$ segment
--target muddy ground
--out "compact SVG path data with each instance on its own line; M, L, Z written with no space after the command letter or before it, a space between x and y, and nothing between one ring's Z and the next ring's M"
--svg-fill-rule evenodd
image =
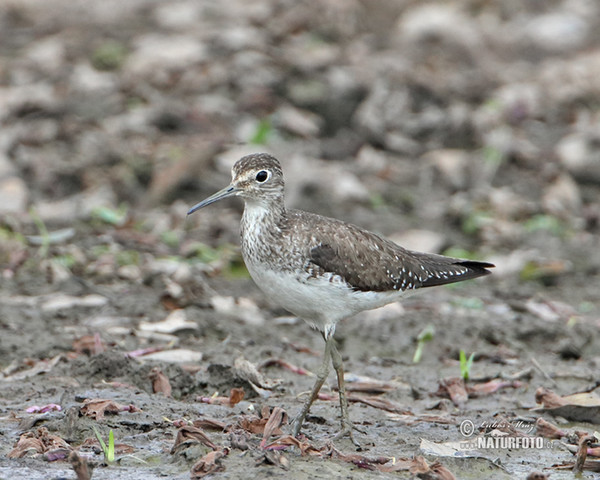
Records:
M1 1L0 7L0 479L77 478L68 458L74 450L93 467L93 479L190 478L191 471L216 478L451 478L432 473L437 461L457 478L523 478L536 471L553 479L572 478L578 439L598 429L599 342L600 102L600 5L583 1L463 1L444 4L409 1L321 1L318 12L311 2L80 1ZM340 425L333 374L312 410L299 443L292 447L287 424L263 439L266 418L278 406L291 418L299 411L325 348L319 334L263 296L249 278L239 254L238 232L242 203L230 199L186 218L187 208L227 184L231 165L244 153L269 151L281 159L286 178L288 205L343 219L381 233L413 249L484 259L497 264L493 276L425 291L377 311L362 313L339 324L336 335L345 363L360 451L347 439L332 441ZM499 437L544 439L536 448L466 445L464 441ZM475 353L466 390L443 388L461 375L458 352ZM117 447L116 461L107 466L93 429L106 439L112 429ZM412 362L421 332L431 324L435 330L418 363ZM245 398L230 403L232 389L242 388ZM539 424L541 418L561 430L553 435ZM593 479L595 464L589 462L582 476ZM102 411L110 399L119 412ZM563 396L589 391L584 399ZM181 431L192 437L181 445Z

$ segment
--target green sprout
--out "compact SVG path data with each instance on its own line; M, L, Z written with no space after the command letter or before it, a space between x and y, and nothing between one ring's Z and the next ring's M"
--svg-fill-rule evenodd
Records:
M117 70L121 67L125 60L128 52L126 47L122 44L116 41L109 40L100 45L92 54L91 59L92 64L97 70L106 71Z
M97 439L99 442L103 452L105 460L108 465L112 464L115 460L115 451L114 434L112 429L109 431L108 446L106 445L97 429L93 425L93 430Z
M128 213L126 205L122 205L117 209L102 206L94 208L91 213L93 218L99 220L104 223L112 225L118 227L123 226L126 222L128 217Z
M474 360L475 352L471 353L471 354L467 360L464 350L461 349L459 353L460 366L461 378L466 381L468 381L470 376L470 371Z
M429 341L433 340L434 334L434 327L430 324L425 327L419 334L417 338L418 343L413 357L413 363L419 363L421 359L425 343L429 342Z
M250 138L249 143L257 145L263 145L267 143L268 139L271 135L273 130L271 122L269 118L264 118L260 120L252 137Z
M41 245L39 251L40 257L45 258L48 254L50 243L50 235L46 226L42 219L34 208L30 208L30 215L38 230L41 241Z

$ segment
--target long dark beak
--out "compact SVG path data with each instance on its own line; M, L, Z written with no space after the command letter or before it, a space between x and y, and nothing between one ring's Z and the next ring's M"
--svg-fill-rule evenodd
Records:
M224 198L236 195L239 190L231 184L229 186L221 190L209 197L193 206L186 214L189 215L202 208L218 201Z

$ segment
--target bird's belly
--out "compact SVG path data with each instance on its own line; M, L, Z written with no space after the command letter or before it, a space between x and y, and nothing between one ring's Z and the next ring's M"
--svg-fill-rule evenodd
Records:
M361 311L376 308L398 300L402 292L370 292L354 291L336 277L311 277L307 274L298 274L290 272L277 272L273 270L248 265L249 272L255 282L267 296L271 300L297 316L302 318L314 327L322 331L331 328L341 319L355 314Z

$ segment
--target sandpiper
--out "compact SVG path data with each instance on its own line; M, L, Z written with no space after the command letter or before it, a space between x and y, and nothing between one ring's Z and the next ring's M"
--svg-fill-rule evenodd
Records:
M241 222L241 248L244 261L253 280L272 299L319 331L325 340L323 361L310 395L292 424L292 433L297 435L328 374L330 360L337 375L342 429L336 437L348 434L354 443L352 424L349 418L342 360L333 338L337 322L344 318L397 301L409 290L452 283L487 275L493 264L411 251L364 229L339 220L297 210L286 209L284 202L284 181L282 169L278 160L269 154L259 153L246 156L237 161L232 169L232 181L230 185L192 207L188 214L224 198L237 195L244 199L245 207Z

